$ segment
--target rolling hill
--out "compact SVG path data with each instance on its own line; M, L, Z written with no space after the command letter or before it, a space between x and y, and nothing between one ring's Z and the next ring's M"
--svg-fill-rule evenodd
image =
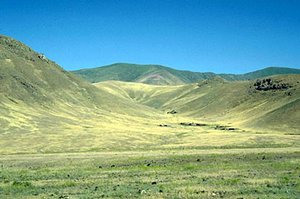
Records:
M209 78L215 76L213 73L195 73L188 71L180 71L170 68L158 65L143 65L120 63L110 65L91 69L83 69L71 72L93 83L102 81L111 80L115 80L131 82L137 82L151 84L174 85L178 84L191 83L200 80Z
M272 76L272 85L268 79L258 83L254 81L226 81L222 77L209 73L196 75L191 72L182 72L160 66L145 67L126 65L117 77L130 82L131 78L144 83L113 81L108 81L92 84L63 69L43 55L36 52L20 42L5 36L0 36L0 154L27 153L44 153L131 150L151 150L191 148L215 148L237 146L253 147L258 145L271 147L287 143L291 146L298 146L299 123L299 75L286 75ZM106 71L101 73L109 77L120 69L119 65L107 67ZM219 129L218 125L234 127L235 131L224 131ZM176 110L177 114L166 114L172 110ZM149 85L154 83L171 85ZM197 81L197 83L185 84L191 81ZM199 123L205 126L192 126ZM187 123L192 125L186 126L180 123ZM154 73L159 76L153 77Z
M122 132L127 125L141 118L147 118L150 120L161 118L157 110L124 99L107 92L102 92L94 86L70 73L64 70L52 61L28 47L20 42L5 36L0 36L0 142L1 148L7 152L26 152L71 150L81 151L85 148L92 148L101 142L90 143L91 140L107 140L110 136L108 132ZM143 125L145 121L139 121L138 124ZM108 134L102 135L98 133L107 132ZM52 143L48 146L49 141ZM98 138L94 137L98 134Z
M256 81L235 81L231 82L216 78L205 80L195 84L172 86L163 86L149 85L138 83L128 83L117 81L100 82L95 84L99 89L114 93L125 99L130 99L138 103L164 111L165 113L172 110L176 110L177 114L183 117L194 118L210 123L221 123L254 130L272 130L282 132L299 133L300 125L300 116L299 112L300 108L300 82L300 75L281 75L277 76L271 76L270 79L278 84L287 84L291 87L284 89L279 89L259 90L254 86Z
M258 78L262 78L275 75L294 74L300 74L300 69L291 68L281 67L267 67L267 68L243 74L236 75L228 74L219 74L219 76L227 80L235 81L238 80L253 80Z
M76 106L93 109L95 110L121 112L122 108L118 108L118 106L135 107L136 106L119 99L109 93L99 93L95 87L72 74L64 70L59 66L50 60L21 43L8 37L0 36L0 43L1 68L0 75L0 91L2 99L2 102L12 103L16 105L20 103L42 107L50 108L55 110L61 106ZM114 102L110 101L114 97ZM129 113L134 113L134 111L129 111Z
M129 82L134 82L158 85L176 85L194 83L205 79L209 79L215 77L221 77L226 80L230 81L243 80L253 80L253 79L265 77L273 75L286 74L300 74L300 69L287 68L279 67L270 67L252 72L238 75L234 74L217 74L209 72L204 73L198 72L185 71L177 70L167 67L158 65L142 65L122 63L117 63L110 65L96 68L76 70L71 72L88 81L93 83L110 80L124 81Z

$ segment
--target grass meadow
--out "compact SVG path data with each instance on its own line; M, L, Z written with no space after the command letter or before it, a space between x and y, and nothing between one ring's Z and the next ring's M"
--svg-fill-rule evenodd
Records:
M265 148L261 149L251 148L229 149L198 149L138 151L106 152L74 153L10 155L0 155L0 198L300 198L300 148Z

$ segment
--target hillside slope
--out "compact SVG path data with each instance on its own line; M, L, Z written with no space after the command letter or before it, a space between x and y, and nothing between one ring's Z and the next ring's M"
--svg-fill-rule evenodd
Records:
M145 124L144 118L148 118L149 121L160 118L158 111L152 108L123 99L108 92L100 91L94 86L87 82L64 70L59 66L44 56L34 51L20 42L5 36L0 36L0 144L2 149L6 151L20 152L53 151L59 151L63 149L79 151L98 146L103 147L102 142L111 138L110 132L121 133L125 127L130 131L129 124L135 122L140 125ZM138 128L132 125L133 130ZM51 140L51 145L46 144ZM18 145L18 149L14 148ZM96 141L91 143L92 140Z
M15 103L19 101L28 104L33 104L45 107L55 106L57 104L72 105L76 105L97 110L108 111L122 112L122 106L136 109L136 104L129 104L106 92L99 93L95 87L72 74L64 70L59 66L44 56L35 52L31 49L23 44L17 41L1 35L0 40L0 57L1 55L0 64L1 64L0 77L1 82L0 87L1 97L11 102ZM120 104L121 108L117 108ZM132 111L129 113L133 113L136 111Z
M279 76L271 76L272 82L280 82L276 84L288 84L291 88L283 89L257 90L254 85L256 81L239 81L231 82L225 81L219 78L214 78L209 80L205 80L196 84L173 86L159 86L111 81L94 84L101 90L113 90L124 97L145 105L167 112L171 110L176 110L178 116L192 118L197 118L202 121L235 125L238 127L253 129L283 131L281 132L299 132L300 126L300 115L299 111L300 99L300 82L299 84L300 75L283 75Z
M212 73L198 73L187 71L180 71L170 68L164 66L156 65L143 65L120 63L110 65L96 68L88 69L83 69L71 72L82 78L94 83L109 80L114 80L131 82L135 82L151 84L162 85L175 85L194 82L216 76Z
M157 65L143 65L120 63L110 65L101 67L71 71L71 72L80 77L88 81L93 83L105 81L109 80L113 80L129 82L134 82L150 84L157 85L176 85L194 83L202 80L209 79L215 77L221 77L226 80L230 81L245 80L252 80L273 75L286 74L300 74L300 69L287 68L279 67L271 67L256 71L239 75L233 74L222 74L206 73L186 71L176 70L168 67Z
M243 74L236 75L230 74L219 74L219 76L227 80L233 81L240 80L253 80L258 78L262 78L275 75L294 74L300 74L300 69L291 68L283 67L268 67L266 68Z
M0 154L29 153L88 152L94 151L139 150L151 150L193 148L213 148L228 147L235 145L252 147L263 146L275 147L279 144L289 143L289 146L298 146L299 123L299 75L288 75L272 77L272 85L269 79L259 82L254 81L234 82L229 82L217 76L212 77L195 84L188 84L173 86L149 85L141 83L111 82L103 82L93 85L64 70L55 63L21 43L8 37L0 36ZM226 132L215 129L217 124L232 126L241 130ZM209 126L182 126L181 122L203 122ZM178 114L166 114L172 110L176 110ZM164 73L173 77L170 70ZM262 133L256 133L266 131L268 135ZM180 80L174 79L169 83Z

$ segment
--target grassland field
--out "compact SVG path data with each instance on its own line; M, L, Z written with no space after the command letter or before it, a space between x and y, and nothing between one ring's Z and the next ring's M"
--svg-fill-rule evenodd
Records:
M48 154L36 154L0 156L1 171L0 176L0 198L299 198L300 190L300 153L299 148L268 148L260 149L254 148L252 149L223 149L203 150L199 149L175 150L135 151L111 152Z
M140 120L136 120L136 126L129 127L119 126L109 133L109 129L118 124L111 124L105 127L103 133L95 133L97 126L87 129L85 136L80 133L76 133L75 129L69 133L48 135L49 145L37 145L38 141L32 140L33 144L24 138L24 144L19 141L21 150L16 150L19 146L11 146L11 153L8 145L0 157L0 198L14 199L19 198L130 198L251 198L300 198L300 140L299 135L276 132L260 132L240 129L234 131L214 129L215 123L207 126L180 126L177 121L197 121L190 118L182 118L178 116L169 116L153 124L146 125ZM168 123L171 127L161 127L157 124ZM44 143L41 137L34 137ZM94 136L91 142L90 136ZM140 131L145 132L140 135Z
M23 44L0 34L0 199L31 199L50 198L54 199L115 198L200 198L256 199L269 198L300 199L300 74L271 76L273 84L271 89L257 90L254 85L256 80L245 80L249 75L255 78L261 78L262 72L239 77L234 82L223 80L221 76L197 82L191 72L181 72L156 66L150 66L151 72L140 68L138 82L165 83L169 85L149 85L133 82L108 81L92 84L77 77ZM128 70L125 77L116 78L119 66L114 65L99 73L108 75L105 79L124 80L129 76L132 81L138 78ZM268 68L265 72L275 71L284 69ZM276 88L284 84L286 88ZM126 65L126 70L132 66ZM171 111L177 114L167 114Z
M51 111L51 120L34 115L43 115L33 108L30 116L20 109L11 104L10 110L18 109L13 113L18 119L14 125L24 128L27 124L28 131L25 135L20 131L11 130L0 135L1 152L0 159L0 198L10 199L21 198L148 198L256 198L300 198L300 136L295 130L287 131L279 131L252 129L237 123L238 119L221 121L204 118L199 118L181 114L166 114L165 111L171 109L167 102L166 109L142 109L136 113L141 115L114 113L106 114L96 111L85 114L85 109L75 108L80 113L68 114L72 111L64 103L59 106L63 111ZM158 91L166 89L172 90L183 89L188 86L164 87L155 86L156 90L145 85L138 89L139 84L133 84L135 90L125 83L122 90L115 90L119 97L132 103L138 103L165 107L159 100L166 91ZM181 125L182 122L206 124L205 126ZM223 130L216 127L221 125L234 127L234 130ZM102 87L101 89L114 94L112 87ZM34 119L36 127L27 121L28 118ZM189 99L188 92L195 92L189 89L184 95ZM58 121L62 124L55 126ZM129 108L123 112L129 112ZM183 100L178 96L179 101ZM144 93L139 92L144 89Z

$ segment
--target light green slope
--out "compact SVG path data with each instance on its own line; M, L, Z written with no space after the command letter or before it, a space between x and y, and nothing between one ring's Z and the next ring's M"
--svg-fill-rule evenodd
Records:
M150 121L155 121L160 118L159 111L154 109L119 97L105 91L100 91L92 85L67 72L50 60L42 57L31 49L23 44L15 40L4 36L0 36L0 144L1 148L0 152L12 152L16 153L21 152L56 151L80 151L98 147L105 148L101 143L107 142L110 147L113 141L106 141L114 139L110 132L115 132L116 136L122 138L118 133L128 133L131 131L138 131L139 128Z
M123 63L118 63L110 65L96 68L76 70L77 71L70 71L82 78L94 83L104 81L110 80L114 80L130 82L135 82L151 84L158 85L178 85L182 84L195 82L199 80L210 78L216 76L215 74L211 73L197 73L189 71L181 71L177 70L167 67L159 65L142 65Z
M120 94L124 97L145 105L156 108L165 112L172 110L176 110L180 116L185 116L195 118L204 121L232 125L244 128L266 130L275 130L287 132L298 132L300 127L300 114L298 110L300 96L299 89L300 85L298 80L300 79L300 75L286 75L270 77L274 80L289 83L292 87L285 90L279 90L259 91L254 88L255 81L232 82L228 82L218 78L203 81L197 84L177 86L154 86L136 83L114 82L105 82L94 84L101 90L111 90L118 91L114 94Z
M110 65L101 67L84 69L74 71L70 71L80 77L88 81L93 83L111 80L143 83L157 85L176 85L193 83L197 82L201 80L210 79L216 77L220 77L227 80L231 81L242 80L252 80L273 75L284 74L300 74L300 69L296 69L283 67L270 67L260 70L254 71L249 73L241 74L217 74L209 72L196 72L177 70L168 67L157 65L143 65L124 63L117 63Z

